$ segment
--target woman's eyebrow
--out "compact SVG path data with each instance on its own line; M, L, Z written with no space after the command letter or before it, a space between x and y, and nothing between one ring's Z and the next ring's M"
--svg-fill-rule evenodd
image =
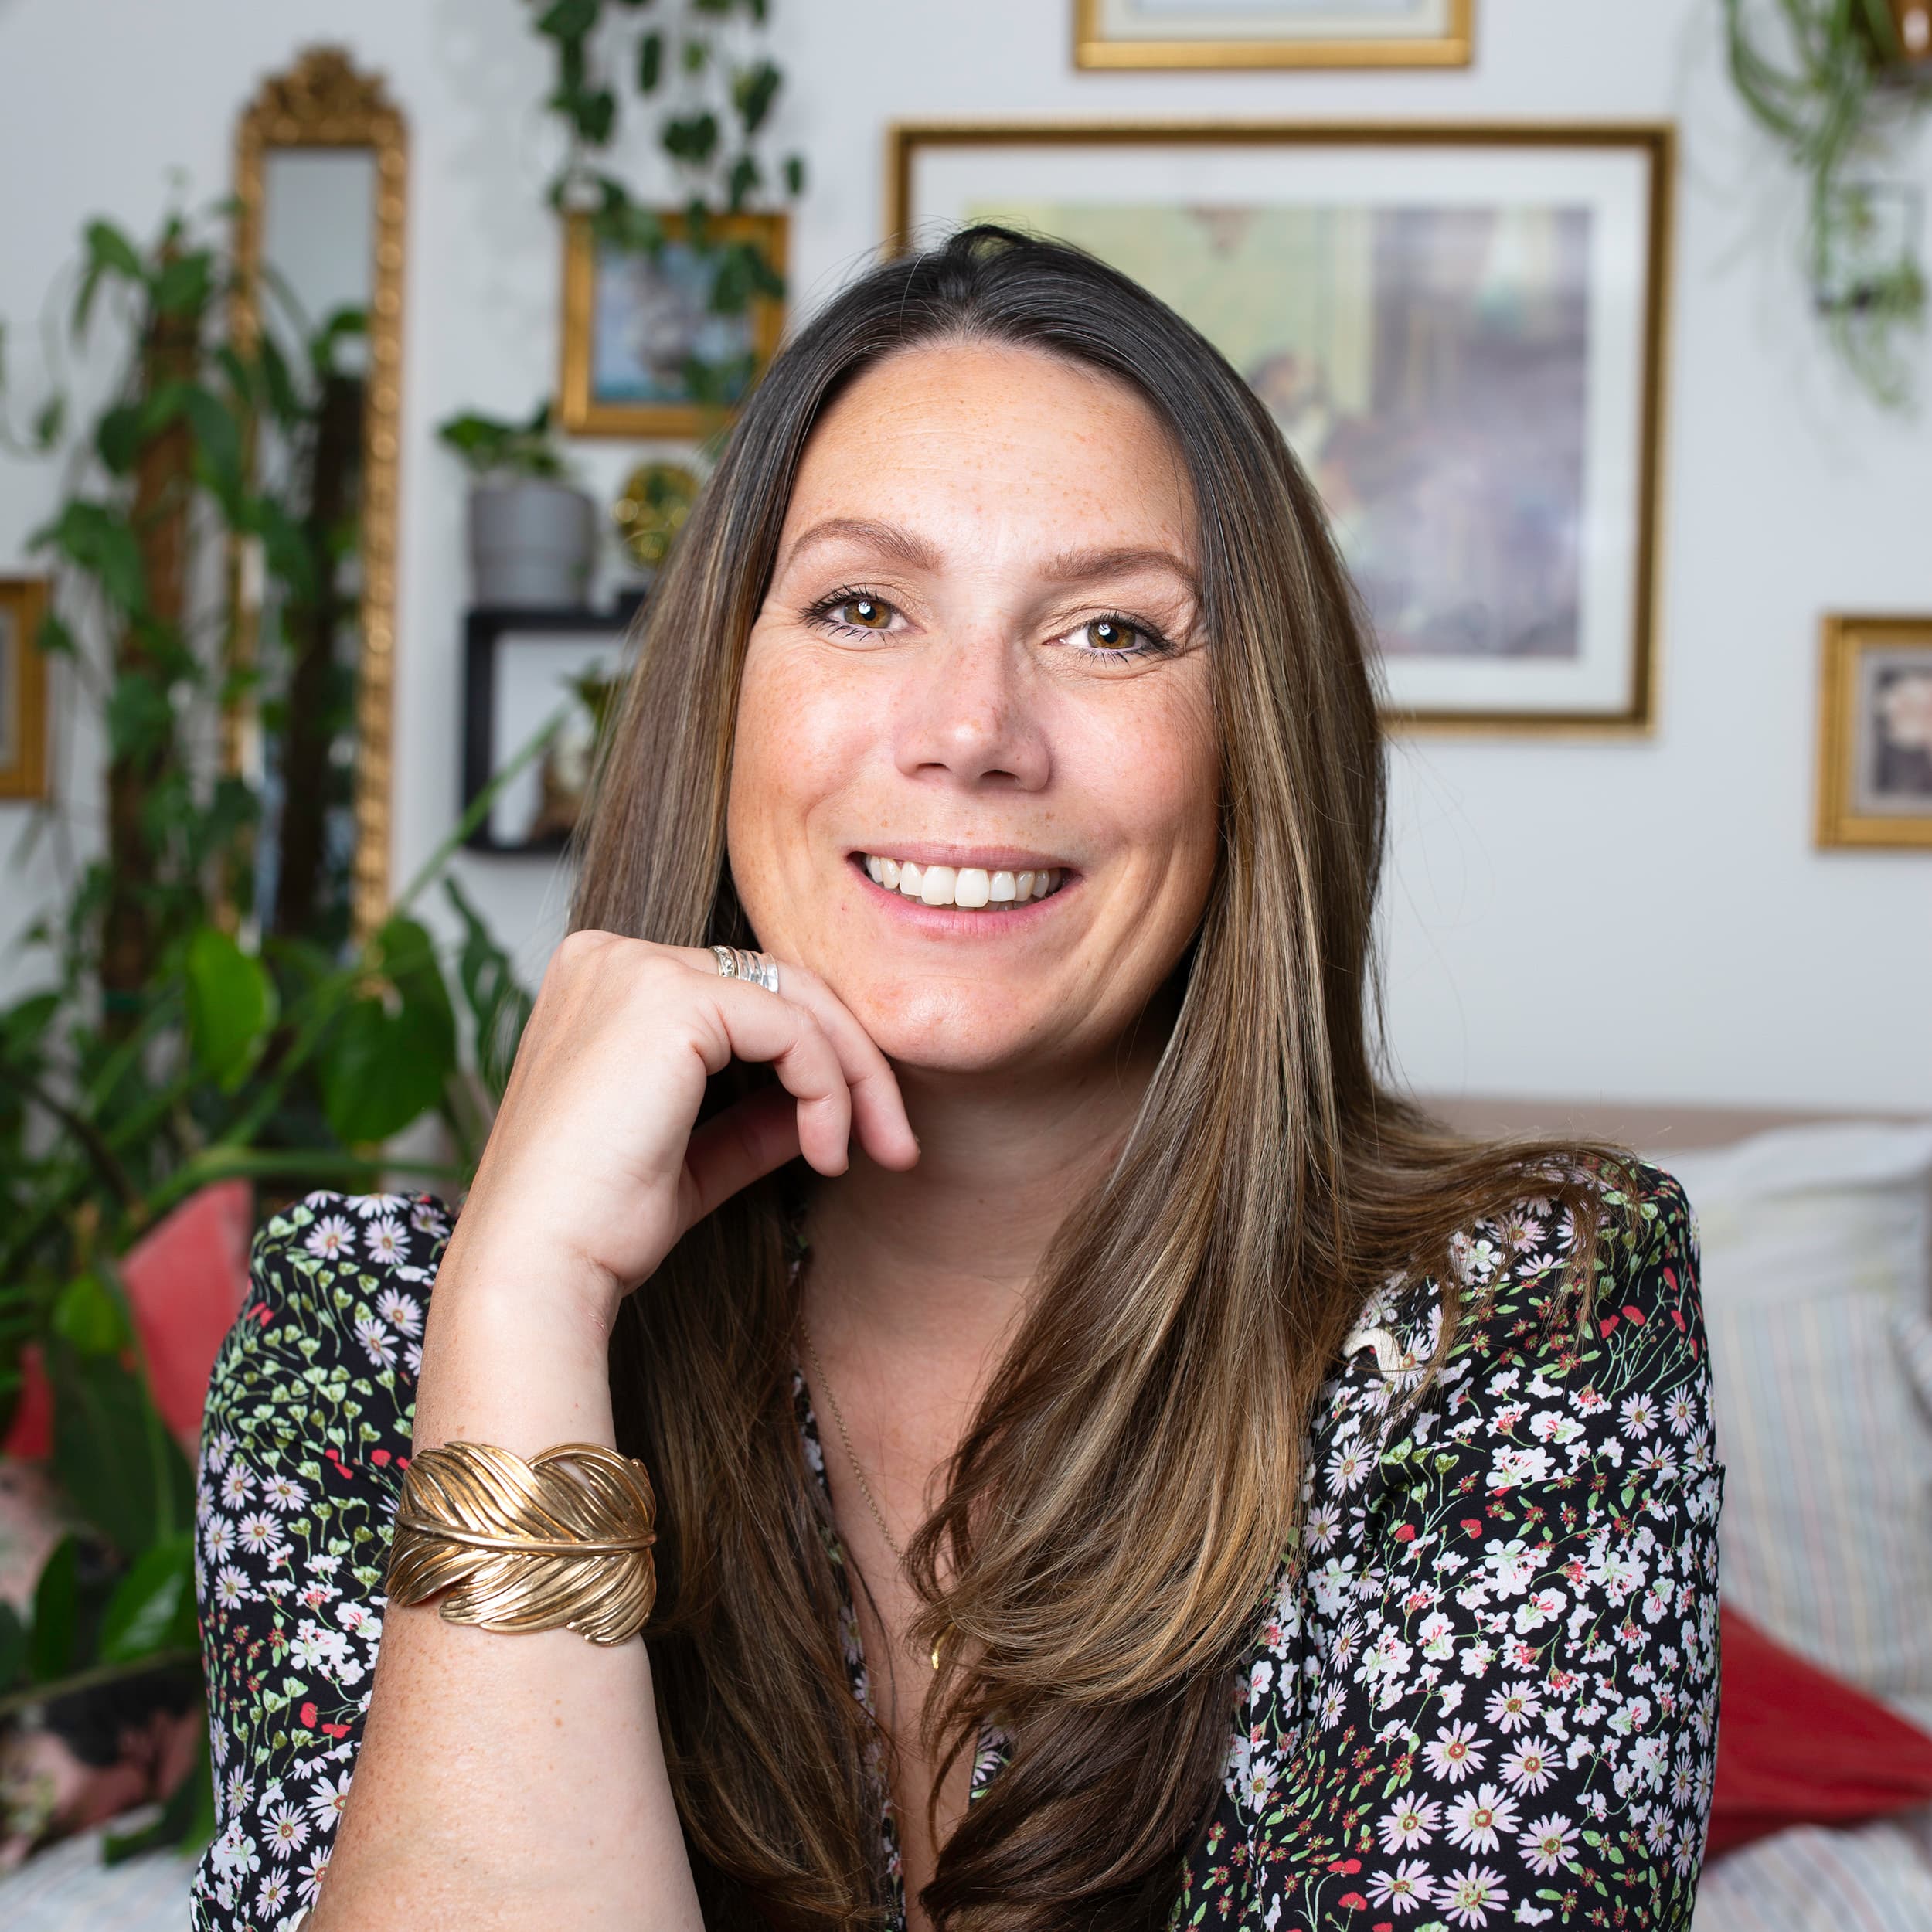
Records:
M906 529L893 523L862 519L838 517L824 519L808 528L794 542L785 562L794 565L808 550L828 543L850 540L868 544L911 567L935 572L943 568L943 556L936 546Z
M1063 550L1047 560L1041 573L1048 580L1061 583L1080 583L1148 568L1162 570L1178 577L1192 594L1199 595L1198 577L1185 562L1172 553L1158 547L1121 546L1110 548Z

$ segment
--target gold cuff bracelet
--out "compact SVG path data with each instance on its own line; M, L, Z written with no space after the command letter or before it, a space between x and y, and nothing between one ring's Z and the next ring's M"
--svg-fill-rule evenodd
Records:
M417 1454L406 1472L389 1556L386 1590L391 1604L411 1607L437 1597L444 1621L515 1634L566 1627L598 1645L617 1645L637 1634L648 1619L655 1599L655 1496L644 1465L600 1444L561 1444L527 1460L492 1445L455 1440Z

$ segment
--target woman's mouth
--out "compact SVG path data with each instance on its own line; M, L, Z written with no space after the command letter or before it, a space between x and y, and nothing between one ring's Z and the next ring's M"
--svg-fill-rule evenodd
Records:
M860 853L854 857L875 885L930 906L994 911L1009 910L1057 893L1070 875L1063 868L1005 869L920 863L882 854Z

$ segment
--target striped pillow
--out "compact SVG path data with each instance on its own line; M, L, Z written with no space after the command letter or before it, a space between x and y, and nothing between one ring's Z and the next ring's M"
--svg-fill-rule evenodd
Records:
M1707 1866L1700 1880L1692 1932L1923 1932L1932 1923L1932 1856L1928 1856L1928 1812L1905 1820L1879 1821L1849 1832L1808 1825L1785 1831L1740 1849Z
M1729 1600L1781 1641L1932 1729L1932 1417L1906 1369L1906 1354L1932 1305L1932 1128L1848 1125L1780 1131L1715 1153L1663 1157L1689 1194L1699 1223L1718 1447L1727 1471L1721 1532L1723 1590Z

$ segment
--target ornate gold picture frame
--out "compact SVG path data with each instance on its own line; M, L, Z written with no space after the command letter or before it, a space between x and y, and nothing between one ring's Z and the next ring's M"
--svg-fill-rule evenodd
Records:
M742 361L748 369L740 396L755 383L777 350L784 321L782 302L757 296L741 315L718 315L708 307L714 265L684 243L685 222L681 213L660 214L665 241L660 254L598 243L589 216L573 214L565 221L560 422L570 435L695 440L711 434L729 419L731 410L694 394L686 370L693 357L715 368ZM767 264L782 277L785 271L788 223L784 214L746 213L713 218L709 229L721 241L756 241Z
M1321 494L1376 628L1386 717L1402 729L1604 737L1646 733L1654 725L1656 573L1675 137L1668 124L1077 122L901 124L889 134L887 233L903 249L977 220L1063 238L1100 257L1168 302L1212 341L1254 389Z
M1475 0L1325 0L1325 4L1248 4L1219 9L1176 0L1074 0L1074 61L1083 69L1245 69L1296 67L1463 66L1472 61Z
M48 774L46 659L37 640L46 608L47 583L39 578L0 577L0 800L39 800L46 797Z
M1815 842L1822 848L1932 848L1932 617L1832 615L1822 627Z
M373 202L366 300L368 358L362 414L358 537L359 586L355 720L352 924L359 939L376 930L388 912L390 897L396 583L407 150L406 123L380 76L359 71L345 49L319 46L304 51L291 71L267 78L240 118L236 147L236 245L238 276L232 326L239 343L252 343L262 325L265 160L279 150L368 150L372 164ZM240 598L234 651L241 665L253 662L258 614ZM230 718L227 750L231 762L245 763L249 755L249 719Z

